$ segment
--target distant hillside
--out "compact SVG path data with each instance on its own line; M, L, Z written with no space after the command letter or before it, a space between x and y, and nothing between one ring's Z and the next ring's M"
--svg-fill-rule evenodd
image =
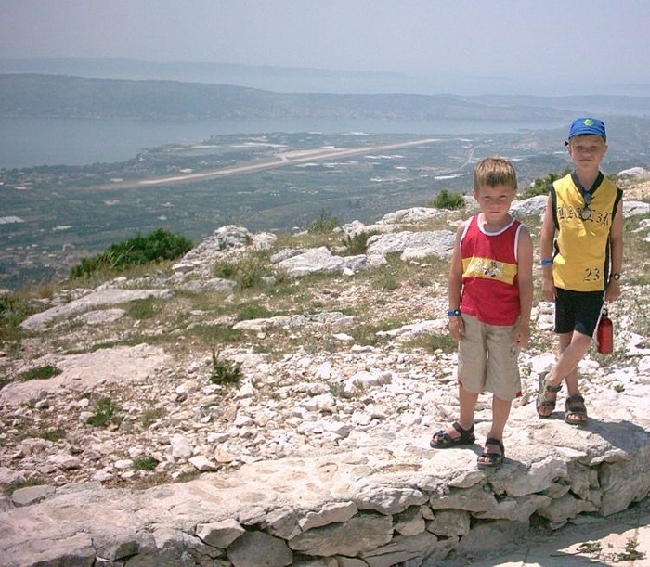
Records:
M164 80L191 83L236 85L284 93L321 93L354 94L404 93L430 95L448 94L461 95L542 95L550 97L596 93L603 95L650 96L650 84L636 83L587 82L569 85L551 77L540 77L527 80L521 77L472 75L462 68L433 73L423 71L415 75L397 72L330 69L237 64L211 61L154 61L124 58L90 58L86 57L13 59L0 57L0 74L13 74L34 73L48 75L59 75L101 79L132 80ZM577 99L571 102L585 108Z
M480 97L471 98L450 95L372 94L367 95L337 94L282 93L231 85L212 85L171 81L93 79L55 75L25 74L0 74L0 117L41 118L114 118L142 120L252 119L336 118L341 119L375 119L421 121L445 119L450 120L537 121L567 121L576 112L543 105L526 105L525 97L517 100L517 105L506 104L502 98L494 103L482 101ZM650 99L639 99L639 105L650 109Z
M237 85L280 92L372 93L401 92L424 94L436 94L431 91L424 92L417 89L413 78L400 73L386 72L359 72L306 68L293 68L259 65L247 65L212 62L165 62L118 58L62 58L0 59L0 74L34 73L48 75L61 75L102 79L133 80L165 80L192 83Z

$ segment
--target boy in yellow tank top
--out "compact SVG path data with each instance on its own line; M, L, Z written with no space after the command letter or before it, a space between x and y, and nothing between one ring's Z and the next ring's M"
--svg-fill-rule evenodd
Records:
M622 191L599 170L607 149L604 122L594 118L579 118L571 124L565 145L575 166L575 171L554 183L550 190L540 234L540 252L542 276L542 291L544 299L555 302L555 328L559 341L559 357L550 372L540 378L540 389L537 402L537 410L540 418L549 418L555 407L557 393L562 389L563 381L568 386L564 417L566 422L573 425L586 425L588 418L584 398L580 393L577 366L588 350L605 302L618 300L620 293L619 284L623 253Z

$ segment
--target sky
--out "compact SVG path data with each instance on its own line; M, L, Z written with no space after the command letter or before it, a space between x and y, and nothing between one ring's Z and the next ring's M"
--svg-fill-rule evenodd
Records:
M162 62L213 62L265 66L309 68L359 72L391 72L424 79L443 78L451 85L474 85L475 90L510 84L515 92L558 94L575 90L588 94L628 89L633 95L634 85L646 85L644 94L650 94L650 1L644 0L368 0L0 0L0 59L47 58L123 58Z

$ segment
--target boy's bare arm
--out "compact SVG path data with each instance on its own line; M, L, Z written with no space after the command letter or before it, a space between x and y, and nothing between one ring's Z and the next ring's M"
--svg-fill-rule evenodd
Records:
M622 202L619 202L616 213L614 216L610 230L610 251L611 253L610 264L611 270L609 274L620 273L622 269L623 253L623 224ZM618 279L610 278L606 288L605 301L616 301L620 295L620 283Z
M610 230L611 258L611 273L620 273L622 268L623 252L623 222L622 203L620 203L614 216Z
M464 225L459 226L456 234L454 247L450 263L450 267L448 277L448 305L450 310L456 309L460 308L462 281L462 262L460 246L462 234L464 229Z
M553 220L552 201L551 195L549 193L540 231L540 260L548 260L552 259L553 251L553 241L555 234L555 225ZM541 265L542 279L542 294L544 299L548 301L553 301L555 293L552 274L552 264Z
M459 226L456 235L454 247L451 258L448 279L448 306L450 310L460 309L462 282L462 260L460 247L462 234L465 224ZM464 332L462 320L459 316L449 317L448 324L448 328L451 335L455 340L460 341Z
M533 244L531 236L526 227L522 227L518 240L517 255L517 273L519 290L521 314L517 331L514 339L516 344L522 346L528 341L529 335L529 326L534 294L533 275L532 267L533 263Z

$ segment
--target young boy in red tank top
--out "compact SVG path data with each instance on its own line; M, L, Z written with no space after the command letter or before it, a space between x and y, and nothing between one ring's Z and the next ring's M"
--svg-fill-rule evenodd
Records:
M451 260L448 282L449 319L448 328L452 337L459 342L458 382L459 386L460 416L451 426L434 434L430 445L436 449L474 444L474 413L478 395L483 392L492 392L492 420L484 451L477 459L478 468L494 468L500 466L505 454L502 438L513 400L522 394L517 355L529 339L529 324L533 298L532 264L533 260L532 240L526 227L510 215L509 211L517 190L516 174L510 161L498 158L487 158L476 165L474 173L474 197L482 211L459 227Z

